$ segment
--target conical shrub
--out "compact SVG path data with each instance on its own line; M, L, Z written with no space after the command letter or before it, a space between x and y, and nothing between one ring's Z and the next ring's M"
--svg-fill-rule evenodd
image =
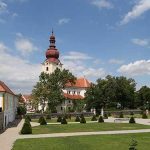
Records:
M75 122L80 122L80 118L81 117L77 116L76 115Z
M104 121L104 120L102 116L100 116L98 120L99 123L103 123Z
M146 113L143 113L142 115L142 119L148 119L148 115L147 117Z
M136 123L134 117L132 116L129 121L129 123Z
M44 117L42 115L39 119L40 126L41 125L46 125L47 123Z
M32 128L30 123L26 122L25 121L21 130L21 134L32 134Z
M96 115L93 115L91 119L91 121L97 121Z
M86 121L84 117L84 115L82 115L80 121L80 123L86 123Z
M121 112L119 116L119 118L124 118L123 112Z
M64 116L61 120L61 124L67 124L66 118Z
M105 120L106 119L108 119L108 116L106 112L104 115Z
M63 117L59 116L58 115L57 122L61 122L62 118Z

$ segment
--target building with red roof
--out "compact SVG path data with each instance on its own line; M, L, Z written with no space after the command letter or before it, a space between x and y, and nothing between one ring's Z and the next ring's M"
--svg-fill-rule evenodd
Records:
M15 95L11 90L4 82L0 81L0 113L3 113L3 118L4 118L3 122L3 126L4 128L7 127L8 123L13 121L14 119L15 121L16 111L17 113L18 100L18 96Z

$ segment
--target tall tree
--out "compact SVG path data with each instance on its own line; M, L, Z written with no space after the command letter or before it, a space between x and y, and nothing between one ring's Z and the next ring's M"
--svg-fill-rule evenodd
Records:
M61 72L61 70L57 68L52 74L47 74L43 72L41 74L39 77L39 81L34 87L32 94L35 100L35 102L37 102L42 106L42 110L44 111L46 104L47 102L49 110L53 110L57 108L55 107L62 102L65 98L62 90L68 82L73 83L75 79L75 77L69 71L64 69Z

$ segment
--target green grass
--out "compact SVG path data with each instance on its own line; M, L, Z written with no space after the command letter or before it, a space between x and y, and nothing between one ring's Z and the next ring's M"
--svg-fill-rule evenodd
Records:
M13 150L58 150L77 150L75 149L84 150L127 150L129 149L129 145L133 136L137 141L138 142L137 149L140 150L149 150L150 148L150 133L140 133L136 134L132 134L112 135L103 135L77 136L72 137L54 138L50 138L30 139L21 139L16 141L14 145Z
M60 125L62 124L55 125L57 124L53 125L37 126L32 128L33 135L34 134L41 134L54 133L58 133L75 132L85 132L89 131L87 132L98 131L104 131L121 130L126 130L143 129L149 129L150 127L150 126L137 124L121 123L90 123L82 124L78 123L80 124L74 124Z

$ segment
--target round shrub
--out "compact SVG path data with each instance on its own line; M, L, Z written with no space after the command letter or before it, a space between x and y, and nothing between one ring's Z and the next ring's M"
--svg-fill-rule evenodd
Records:
M148 115L147 117L146 113L143 113L142 115L142 119L148 119Z
M124 118L123 112L121 112L119 116L119 118Z
M30 123L26 122L25 121L21 130L21 134L32 134L32 128Z
M66 118L64 116L61 120L61 124L67 124Z
M75 122L80 122L80 118L81 117L77 116L76 115Z
M80 123L86 123L86 121L84 117L84 115L83 115L80 120Z
M132 116L129 121L129 123L136 123L134 117Z
M91 119L91 121L97 121L96 115L93 115Z
M105 120L106 119L108 119L108 116L106 112L104 115Z
M59 116L58 115L57 122L61 122L62 118L63 117Z
M104 121L104 120L102 116L100 116L98 120L99 123L103 123Z

